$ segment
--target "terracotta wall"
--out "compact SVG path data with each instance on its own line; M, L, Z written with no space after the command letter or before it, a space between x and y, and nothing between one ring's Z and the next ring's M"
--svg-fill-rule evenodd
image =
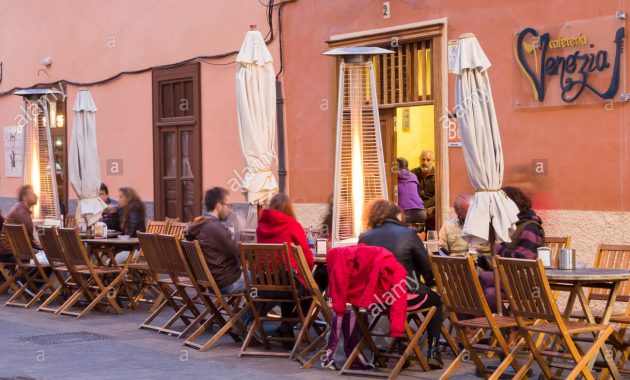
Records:
M506 168L506 182L523 183L523 177L530 177L529 187L543 194L537 202L547 208L570 210L630 210L630 112L627 104L615 104L613 110L606 110L603 105L517 111L513 107L513 81L515 66L512 51L513 32L528 26L559 24L568 21L613 15L628 2L578 2L566 0L509 1L481 0L474 2L428 0L422 1L391 1L391 18L385 20L382 15L382 2L359 0L334 1L330 0L299 0L286 6L284 12L287 113L291 194L297 202L325 202L332 191L334 151L332 107L324 107L332 98L333 75L330 58L321 55L327 48L326 41L333 35L394 26L446 17L448 21L447 39L456 39L461 33L474 32L492 63L489 73L504 145ZM470 191L461 148L449 149L451 202L460 191ZM548 159L549 175L536 178L530 176L531 161L535 159ZM449 75L449 107L453 109L454 77ZM518 175L514 168L525 165L526 176ZM306 186L315 181L319 186ZM308 28L303 24L308 17Z
M257 1L247 0L214 1L202 0L170 1L136 0L114 0L105 2L96 0L72 0L63 2L45 1L0 2L0 60L4 63L0 93L17 86L28 87L41 82L54 82L62 79L80 82L98 81L125 70L134 70L176 62L198 56L212 55L238 50L250 24L256 24L264 36L267 32L266 8ZM103 85L89 87L97 106L98 147L102 163L103 179L112 190L124 185L135 187L144 200L153 201L153 164L151 71L136 75L128 75ZM214 65L202 62L201 71L203 188L218 185L228 187L228 181L244 168L236 124L235 85L234 80L236 64ZM16 96L0 96L0 127L15 125L14 119L21 111L22 99ZM22 179L4 178L4 158L0 158L0 197L12 197ZM123 159L123 176L108 176L104 173L106 159ZM68 126L72 126L72 108L78 87L68 86ZM46 69L40 62L46 56L52 57L52 65ZM277 62L277 38L269 47ZM236 57L232 56L212 63L231 63Z
M452 40L465 31L475 33L493 64L490 74L504 146L508 180L518 180L509 169L519 165L528 167L533 159L548 159L550 173L534 186L544 197L545 207L567 210L630 211L630 117L627 104L615 104L614 110L606 110L602 105L515 111L512 105L514 66L512 54L512 33L520 28L614 14L625 2L579 2L564 0L507 2L498 0L481 0L474 2L427 0L392 0L392 18L382 19L381 1L359 0L297 0L287 4L283 10L285 110L290 194L297 203L326 203L332 191L334 148L332 104L333 84L331 59L320 54L328 49L326 42L332 35L400 25L446 17L448 21L447 37ZM209 55L238 49L249 24L254 23L266 34L266 9L256 0L124 1L70 0L62 2L25 0L0 4L0 59L4 63L0 92L19 86L27 87L39 82L52 82L62 79L77 81L97 81L124 70L132 70L170 63L200 55ZM124 158L124 176L104 178L113 189L122 185L135 186L145 200L153 200L151 121L151 74L143 73L91 88L98 107L99 149L103 162L109 158ZM234 84L235 65L218 66L201 63L202 103L203 187L227 184L243 167L236 127ZM460 148L449 151L451 198L459 192L470 190ZM14 96L2 96L0 100L0 127L13 125L22 100ZM12 197L20 180L4 178L4 171L0 169L0 197ZM49 55L54 63L42 73L41 61ZM454 80L449 80L449 107L453 107ZM279 69L277 38L270 46ZM69 112L78 88L70 87L68 108ZM71 114L66 121L72 125Z

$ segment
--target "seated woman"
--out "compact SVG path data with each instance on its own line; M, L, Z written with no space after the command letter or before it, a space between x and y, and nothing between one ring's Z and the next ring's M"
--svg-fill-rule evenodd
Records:
M145 224L146 210L144 204L135 191L129 187L123 187L119 189L119 198L118 202L119 206L118 213L118 222L114 229L120 231L125 235L131 237L137 237L136 231L145 232ZM118 264L124 263L127 259L130 253L129 251L120 251L115 257Z
M400 223L401 211L398 206L386 200L379 200L372 205L369 212L367 225L370 230L360 235L359 242L367 245L384 247L391 252L407 271L407 278L413 278L408 282L407 307L408 311L416 310L433 306L437 306L437 311L428 326L428 347L427 358L432 368L443 368L443 364L439 350L440 329L443 321L442 302L440 296L430 289L435 283L428 256L423 244L415 233Z
M130 237L136 237L136 231L145 232L145 224L146 210L144 204L135 191L129 187L123 187L119 189L118 212L118 224L116 230L121 231L124 235L128 235Z
M408 161L404 158L400 157L397 159L398 163L398 204L404 215L404 223L407 225L423 224L426 222L427 216L422 199L421 199L418 191L419 181L415 174L408 169Z
M291 202L286 194L278 193L270 201L268 208L264 209L261 215L256 232L257 243L272 243L270 244L292 243L301 247L307 262L310 269L314 268L314 261L312 251L308 245L306 235L302 226L296 219ZM288 303L282 303L281 307L282 317L288 317L295 315L295 305ZM293 326L287 323L283 323L278 330L279 336L293 337ZM304 280L300 275L297 285L299 291L305 291ZM299 267L291 255L290 258L292 268L299 272ZM268 294L269 298L278 297L284 298L288 295L282 294ZM300 305L304 313L308 310L309 304ZM262 310L264 314L268 310Z
M504 257L516 258L534 260L538 258L537 249L543 245L544 237L544 232L541 219L532 208L532 201L526 194L519 189L514 187L504 187L503 190L510 199L514 201L519 210L518 219L516 223L516 228L511 235L511 242L507 243L504 242L496 244L496 251L497 255ZM484 293L487 300L492 311L496 313L496 293L494 277L489 256L480 256L478 260L478 266L484 270L479 276Z

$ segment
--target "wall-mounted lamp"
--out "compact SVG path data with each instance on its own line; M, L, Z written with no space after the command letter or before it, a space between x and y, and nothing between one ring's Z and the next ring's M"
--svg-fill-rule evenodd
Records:
M62 114L60 114L56 116L56 124L57 128L63 128L64 126L64 115Z

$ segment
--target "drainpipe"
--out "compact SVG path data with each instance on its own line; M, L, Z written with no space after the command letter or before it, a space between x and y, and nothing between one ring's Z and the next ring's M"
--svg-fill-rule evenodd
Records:
M284 134L284 114L283 116L284 100L282 90L282 83L278 78L276 81L276 106L277 128L278 150L278 165L279 187L279 193L285 193L285 186L287 171L285 165Z

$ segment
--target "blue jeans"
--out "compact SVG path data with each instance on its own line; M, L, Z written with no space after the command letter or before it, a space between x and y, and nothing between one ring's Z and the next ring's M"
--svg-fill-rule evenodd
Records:
M242 273L240 277L235 281L233 283L222 288L220 288L220 291L225 294L226 293L238 293L245 292L246 288L244 278L244 274Z
M242 273L240 277L235 281L233 283L222 288L220 288L221 293L225 294L228 293L236 293L247 292L246 287L244 279L244 273ZM253 320L253 315L251 310L247 310L240 319L240 320L245 328L249 322Z

